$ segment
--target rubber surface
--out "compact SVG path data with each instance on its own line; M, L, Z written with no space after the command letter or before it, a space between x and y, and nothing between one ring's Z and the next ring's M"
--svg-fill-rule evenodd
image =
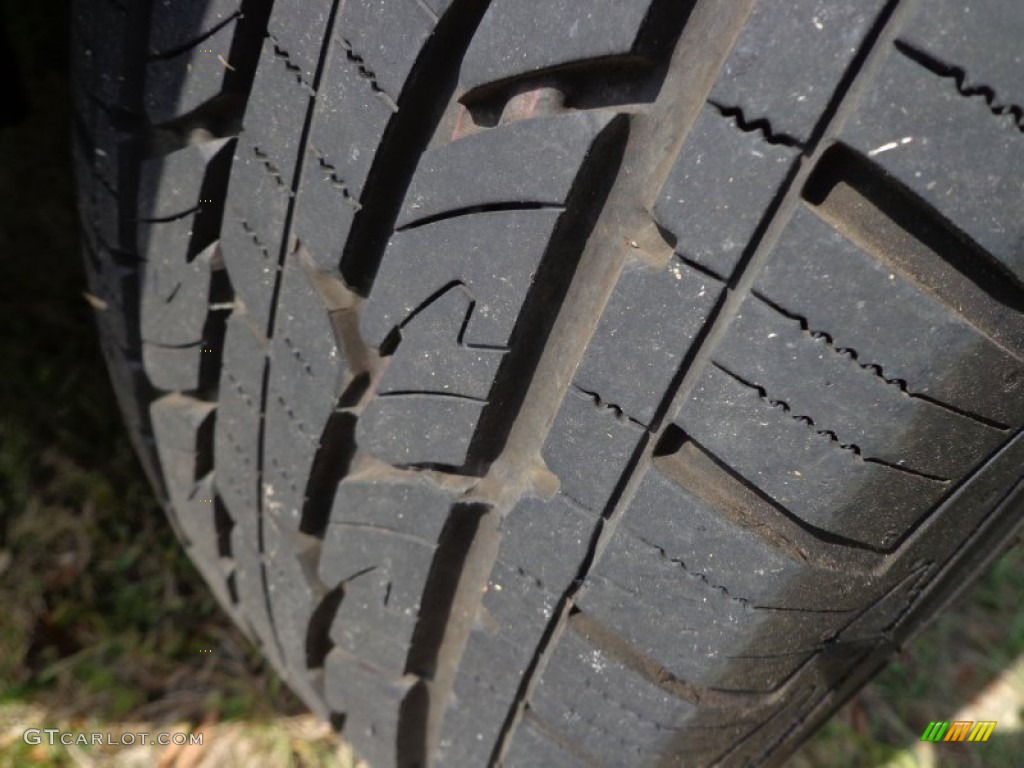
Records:
M177 4L82 0L75 5L75 147L86 261L113 383L138 451L180 537L220 601L315 712L332 721L372 766L777 765L1008 542L1019 525L1024 413L1024 195L1019 2L990 0L968 14L962 3L897 0L758 2L434 0L200 0Z

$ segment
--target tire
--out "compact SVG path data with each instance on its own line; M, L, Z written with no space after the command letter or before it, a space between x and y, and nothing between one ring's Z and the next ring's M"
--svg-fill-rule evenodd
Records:
M373 766L777 765L1010 542L1022 523L1019 484L1024 464L1024 187L1024 75L1017 53L1024 13L1018 2L800 2L417 0L196 0L180 3L79 0L75 12L75 148L87 267L110 373L135 444L176 531L221 603L313 710L334 723Z

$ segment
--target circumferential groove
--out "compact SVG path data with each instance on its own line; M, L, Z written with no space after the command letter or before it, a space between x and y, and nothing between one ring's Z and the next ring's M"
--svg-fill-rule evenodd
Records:
M482 475L503 450L511 427L523 404L529 380L536 368L576 271L585 247L604 208L619 170L629 135L629 118L621 115L613 119L592 146L591 154L581 170L565 204L566 214L559 219L516 322L508 343L509 352L503 357L487 399L491 405L484 410L469 447L467 472Z
M480 598L478 585L480 568L488 558L480 556L489 548L480 539L487 537L496 548L496 528L493 509L481 504L455 504L452 509L441 533L423 591L419 614L406 661L405 672L431 684L415 685L403 703L399 716L399 729L404 765L430 766L436 737L463 644L469 631L468 619L476 613L475 604Z
M455 0L440 20L417 60L402 92L397 99L397 111L389 122L368 175L351 230L343 252L340 268L346 283L363 295L368 295L389 239L394 231L402 205L421 156L426 149L456 88L462 59L489 3L470 0Z
M321 539L326 530L336 489L344 476L348 473L352 461L356 453L355 430L356 416L347 412L335 411L330 417L320 438L320 446L315 456L305 491L299 531Z
M311 615L306 636L306 666L311 671L323 668L326 657L334 647L334 643L330 637L330 630L344 596L344 583L324 594Z

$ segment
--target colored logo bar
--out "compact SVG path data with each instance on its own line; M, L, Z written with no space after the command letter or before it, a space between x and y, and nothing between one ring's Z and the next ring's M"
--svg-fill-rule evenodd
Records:
M978 742L988 741L998 721L930 721L921 737L922 741L937 742L941 741L950 742L961 742L965 741Z

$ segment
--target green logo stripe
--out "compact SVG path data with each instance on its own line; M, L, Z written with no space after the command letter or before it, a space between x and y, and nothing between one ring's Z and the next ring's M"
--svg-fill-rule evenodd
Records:
M950 724L949 721L931 721L925 730L921 738L922 741L940 741L948 729Z

